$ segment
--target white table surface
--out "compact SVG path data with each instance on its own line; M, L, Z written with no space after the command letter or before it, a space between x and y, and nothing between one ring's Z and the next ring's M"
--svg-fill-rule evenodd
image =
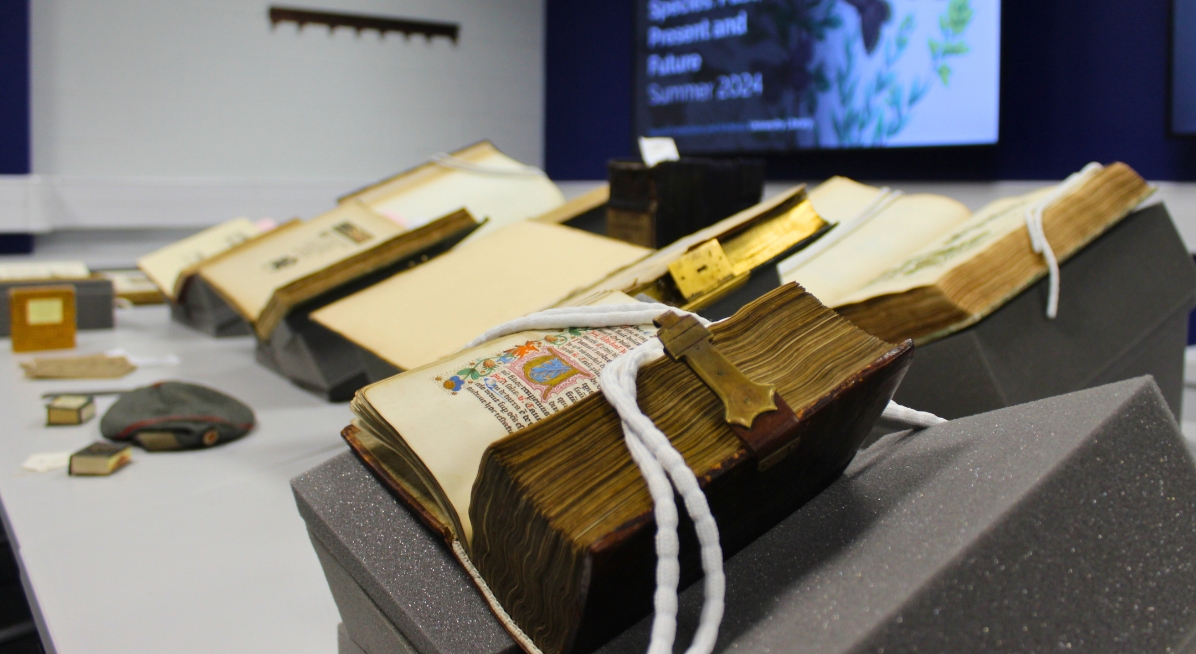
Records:
M46 650L62 653L137 652L335 652L338 614L293 499L288 480L347 448L337 434L350 418L347 404L328 404L254 362L251 338L215 339L171 322L164 307L118 310L116 330L80 332L75 354L96 353L119 347L136 356L178 355L179 366L143 368L119 380L34 381L24 379L16 362L33 355L13 355L7 339L0 339L0 415L4 415L0 444L0 497L5 525L17 555ZM33 453L76 450L99 438L99 417L115 398L100 399L98 417L80 426L46 428L42 392L135 387L166 379L193 381L221 390L247 403L257 414L258 428L239 441L202 451L150 453L134 448L134 462L110 477L73 478L61 470L37 474L20 469L21 463Z

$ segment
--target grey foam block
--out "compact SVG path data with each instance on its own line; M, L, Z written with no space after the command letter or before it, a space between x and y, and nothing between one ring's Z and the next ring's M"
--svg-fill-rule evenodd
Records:
M0 337L7 337L11 335L11 322L8 292L11 288L57 285L65 285L74 286L76 293L76 325L79 330L113 329L114 325L114 292L111 280L94 278L75 280L41 280L11 281L0 283Z
M215 337L223 337L247 335L252 333L252 327L201 277L193 276L187 283L178 301L170 304L171 316L174 321Z
M337 626L338 654L366 654L368 653L355 643L350 636L343 623L339 623Z
M417 654L417 650L397 629L314 534L309 534L343 621L337 628L351 635L354 645L368 654L380 653L395 654Z
M897 402L949 418L965 416L1145 374L1153 375L1174 415L1180 415L1183 378L1183 354L1188 332L1188 315L1196 303L1196 269L1164 205L1159 204L1134 212L1061 266L1058 318L1050 320L1044 316L1048 281L1044 279L971 328L917 349L913 362L894 398Z
M442 653L484 654L513 653L520 651L494 617L468 577L445 547L348 451L291 480L298 507L311 533L347 628L357 644L394 642L390 635L370 613L375 609L417 650L423 654ZM345 587L347 578L360 589L360 595L354 599L354 590ZM368 654L383 654L368 649Z
M892 434L858 455L843 477L795 514L726 562L727 608L716 651L890 652L1091 650L1096 651L1184 651L1196 630L1196 609L1191 600L1196 581L1196 468L1159 390L1150 378L1139 378L953 421L922 432ZM422 653L511 651L513 646L446 550L351 454L345 453L292 481L301 514L325 551L320 559L345 571L329 573L330 584L354 585ZM681 593L679 643L689 642L701 601L700 583ZM602 648L608 654L645 651L650 617ZM370 617L343 618L357 643L386 636Z
M802 652L908 652L1185 651L1196 631L1196 607L1191 602L1196 581L1196 469L1161 394L1150 379L1140 378L959 420L918 433L890 435L859 455L843 478L788 520L727 562L727 610L719 637L718 651L787 651L799 643ZM644 651L650 624L645 620L602 649L607 654ZM695 625L702 590L695 585L681 595L680 640L686 643Z
M286 377L296 384L331 401L348 401L356 391L367 384L395 375L399 370L371 353L310 319L310 311L293 312L276 328L268 341L258 340L255 355L258 362Z

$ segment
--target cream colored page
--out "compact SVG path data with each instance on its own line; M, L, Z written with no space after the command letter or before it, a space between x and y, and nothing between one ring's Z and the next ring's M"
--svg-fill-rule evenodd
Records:
M138 259L137 265L158 288L161 292L173 299L179 276L183 271L197 263L229 249L259 234L261 231L253 221L242 217L222 223L157 250Z
M925 194L899 196L885 209L835 244L795 269L784 272L780 277L783 283L796 281L827 306L834 307L844 303L844 299L911 255L967 220L971 213L965 205L949 198Z
M254 322L277 289L379 245L406 231L395 222L354 203L347 203L298 227L273 235L254 247L249 247L226 258L204 265L201 272L204 278L225 295L233 299L246 318Z
M873 202L881 191L881 189L860 183L845 177L836 176L827 180L809 192L808 196L817 214L829 223L844 223L857 216Z
M482 456L489 445L515 431L563 409L599 390L598 375L605 363L650 338L651 326L523 332L491 341L446 360L413 370L366 388L363 392L370 405L397 431L434 476L458 513L467 540L472 537L468 509Z
M0 281L6 281L40 279L81 279L89 277L91 273L86 264L80 261L45 261L43 262L25 262L0 264Z
M531 171L518 162L495 150L479 158L470 158L469 165L503 172L483 172L439 164L444 173L369 204L371 208L392 217L412 229L464 207L474 216L488 218L489 222L469 236L469 240L474 240L513 222L541 215L563 205L565 200L558 187L541 172Z
M999 239L1025 227L1026 210L1030 205L1043 199L1055 189L1051 186L1027 195L994 201L980 210L970 219L916 252L901 262L886 269L858 290L843 297L839 305L852 304L873 297L903 292L920 287L933 285L946 273L974 258Z
M559 225L520 221L472 243L460 245L450 252L314 312L311 318L402 369L411 369L454 353L475 337L498 324L547 307L564 298L567 294L649 254L647 249Z

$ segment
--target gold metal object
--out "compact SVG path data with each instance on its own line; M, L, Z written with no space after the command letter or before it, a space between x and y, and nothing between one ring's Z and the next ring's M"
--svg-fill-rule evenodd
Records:
M668 264L669 271L683 297L687 300L716 288L722 283L735 275L734 267L724 252L717 239L712 239L690 250L674 261Z
M754 223L743 231L728 237L724 236L720 242L725 255L731 263L736 274L746 274L781 254L815 233L826 224L814 210L812 203L807 199L765 221Z
M657 334L669 355L676 360L683 359L707 386L711 388L724 404L726 422L750 429L757 415L778 409L774 399L776 389L774 384L759 384L749 379L711 343L711 333L692 316L667 312L654 321L660 329Z

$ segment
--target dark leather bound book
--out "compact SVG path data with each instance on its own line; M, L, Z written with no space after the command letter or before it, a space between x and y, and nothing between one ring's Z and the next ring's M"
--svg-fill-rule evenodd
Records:
M758 203L763 193L764 165L762 160L752 159L723 160L692 158L683 158L676 161L668 161L649 167L638 161L612 160L608 163L610 197L607 207L607 236L647 247L660 248L680 238Z
M627 451L618 415L593 384L572 385L570 402L549 407L549 415L494 441L465 465L461 454L479 446L474 433L451 424L476 401L502 414L501 395L515 386L501 376L536 344L520 335L509 337L521 345L493 356L482 345L457 357L482 357L472 369L448 359L363 389L352 403L357 419L343 434L365 463L446 542L482 590L516 639L547 653L590 651L651 611L655 563L653 506L642 477ZM752 381L775 385L780 409L759 415L749 431L728 425L720 397L687 364L666 356L648 364L638 373L639 406L670 439L699 480L718 524L725 556L742 548L831 483L850 461L895 390L912 356L912 342L894 345L869 336L832 313L798 286L789 284L751 303L730 319L710 327L712 346ZM700 575L697 544L691 529L682 521L682 585ZM566 344L586 335L570 332L542 337L564 363ZM463 368L443 384L454 396L435 399L433 371ZM765 441L785 454L770 457L760 447ZM628 339L622 332L595 336L595 340ZM438 412L450 412L444 428L438 427Z

